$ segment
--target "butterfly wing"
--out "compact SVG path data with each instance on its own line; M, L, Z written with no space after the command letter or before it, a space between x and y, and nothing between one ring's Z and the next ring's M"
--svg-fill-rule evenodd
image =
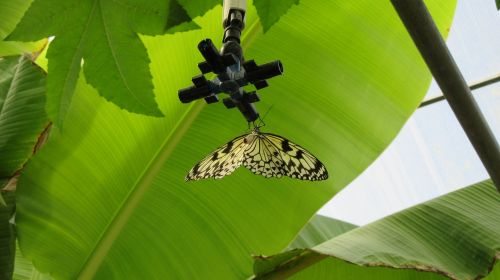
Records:
M261 133L262 137L262 141L268 142L268 146L274 147L273 156L278 157L282 161L281 170L282 174L294 178L302 180L309 180L313 181L320 180L326 180L328 177L328 173L325 166L313 155L305 149L287 139L277 135L268 133Z
M185 181L203 179L212 177L218 179L222 178L227 175L231 174L234 170L240 166L243 160L245 151L248 145L244 142L247 135L241 135L228 142L228 143L218 148L194 166L185 177Z

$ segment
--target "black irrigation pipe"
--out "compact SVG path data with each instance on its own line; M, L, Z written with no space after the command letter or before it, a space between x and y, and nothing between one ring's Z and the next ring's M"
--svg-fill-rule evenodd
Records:
M471 93L470 89L467 85L459 69L451 55L432 18L430 14L422 0L391 0L392 3L422 56L449 104L469 139L496 187L500 191L500 148Z
M471 91L490 85L495 83L500 82L500 74L497 75L483 80L475 83L469 86L469 87ZM442 101L445 100L445 96L437 96L439 97L432 98L423 102L419 105L419 109L420 108Z

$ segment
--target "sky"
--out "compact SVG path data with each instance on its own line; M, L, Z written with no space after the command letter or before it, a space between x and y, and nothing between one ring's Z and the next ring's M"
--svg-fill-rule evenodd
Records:
M405 125L397 137L375 162L349 185L340 192L317 213L358 225L363 225L414 205L489 178L489 177L446 101L442 101L417 110ZM448 46L464 77L469 85L496 75L500 74L500 13L496 9L494 0L458 0L457 9L447 41ZM500 82L474 91L473 94L497 139L500 139ZM442 95L436 83L432 81L426 99Z

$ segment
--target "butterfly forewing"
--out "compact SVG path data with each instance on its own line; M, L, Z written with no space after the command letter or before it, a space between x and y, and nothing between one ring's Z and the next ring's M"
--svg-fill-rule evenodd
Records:
M318 159L305 149L285 138L274 134L266 133L262 133L262 136L274 146L279 154L275 157L278 157L282 160L283 164L284 175L294 178L313 181L320 180L324 180L328 178L328 173L325 167Z
M268 133L261 133L257 127L251 133L237 137L226 144L220 147L194 166L186 176L186 180L195 180L212 177L218 179L230 174L238 167L243 164L248 169L255 174L267 177L278 177L287 176L303 180L324 180L328 178L328 173L324 165L315 157L305 149L287 139L277 135Z
M203 179L212 177L218 179L230 174L237 168L240 166L243 160L245 149L247 145L244 138L248 135L242 135L237 137L226 144L218 148L194 166L185 177L185 181Z

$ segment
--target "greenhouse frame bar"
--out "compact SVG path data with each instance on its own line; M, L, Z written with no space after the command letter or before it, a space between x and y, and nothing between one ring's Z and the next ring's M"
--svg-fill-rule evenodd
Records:
M487 171L498 191L500 192L500 149L498 143L473 97L470 89L467 85L459 69L447 47L445 42L435 24L427 8L422 0L391 0L392 3L398 14L417 47L445 97Z

